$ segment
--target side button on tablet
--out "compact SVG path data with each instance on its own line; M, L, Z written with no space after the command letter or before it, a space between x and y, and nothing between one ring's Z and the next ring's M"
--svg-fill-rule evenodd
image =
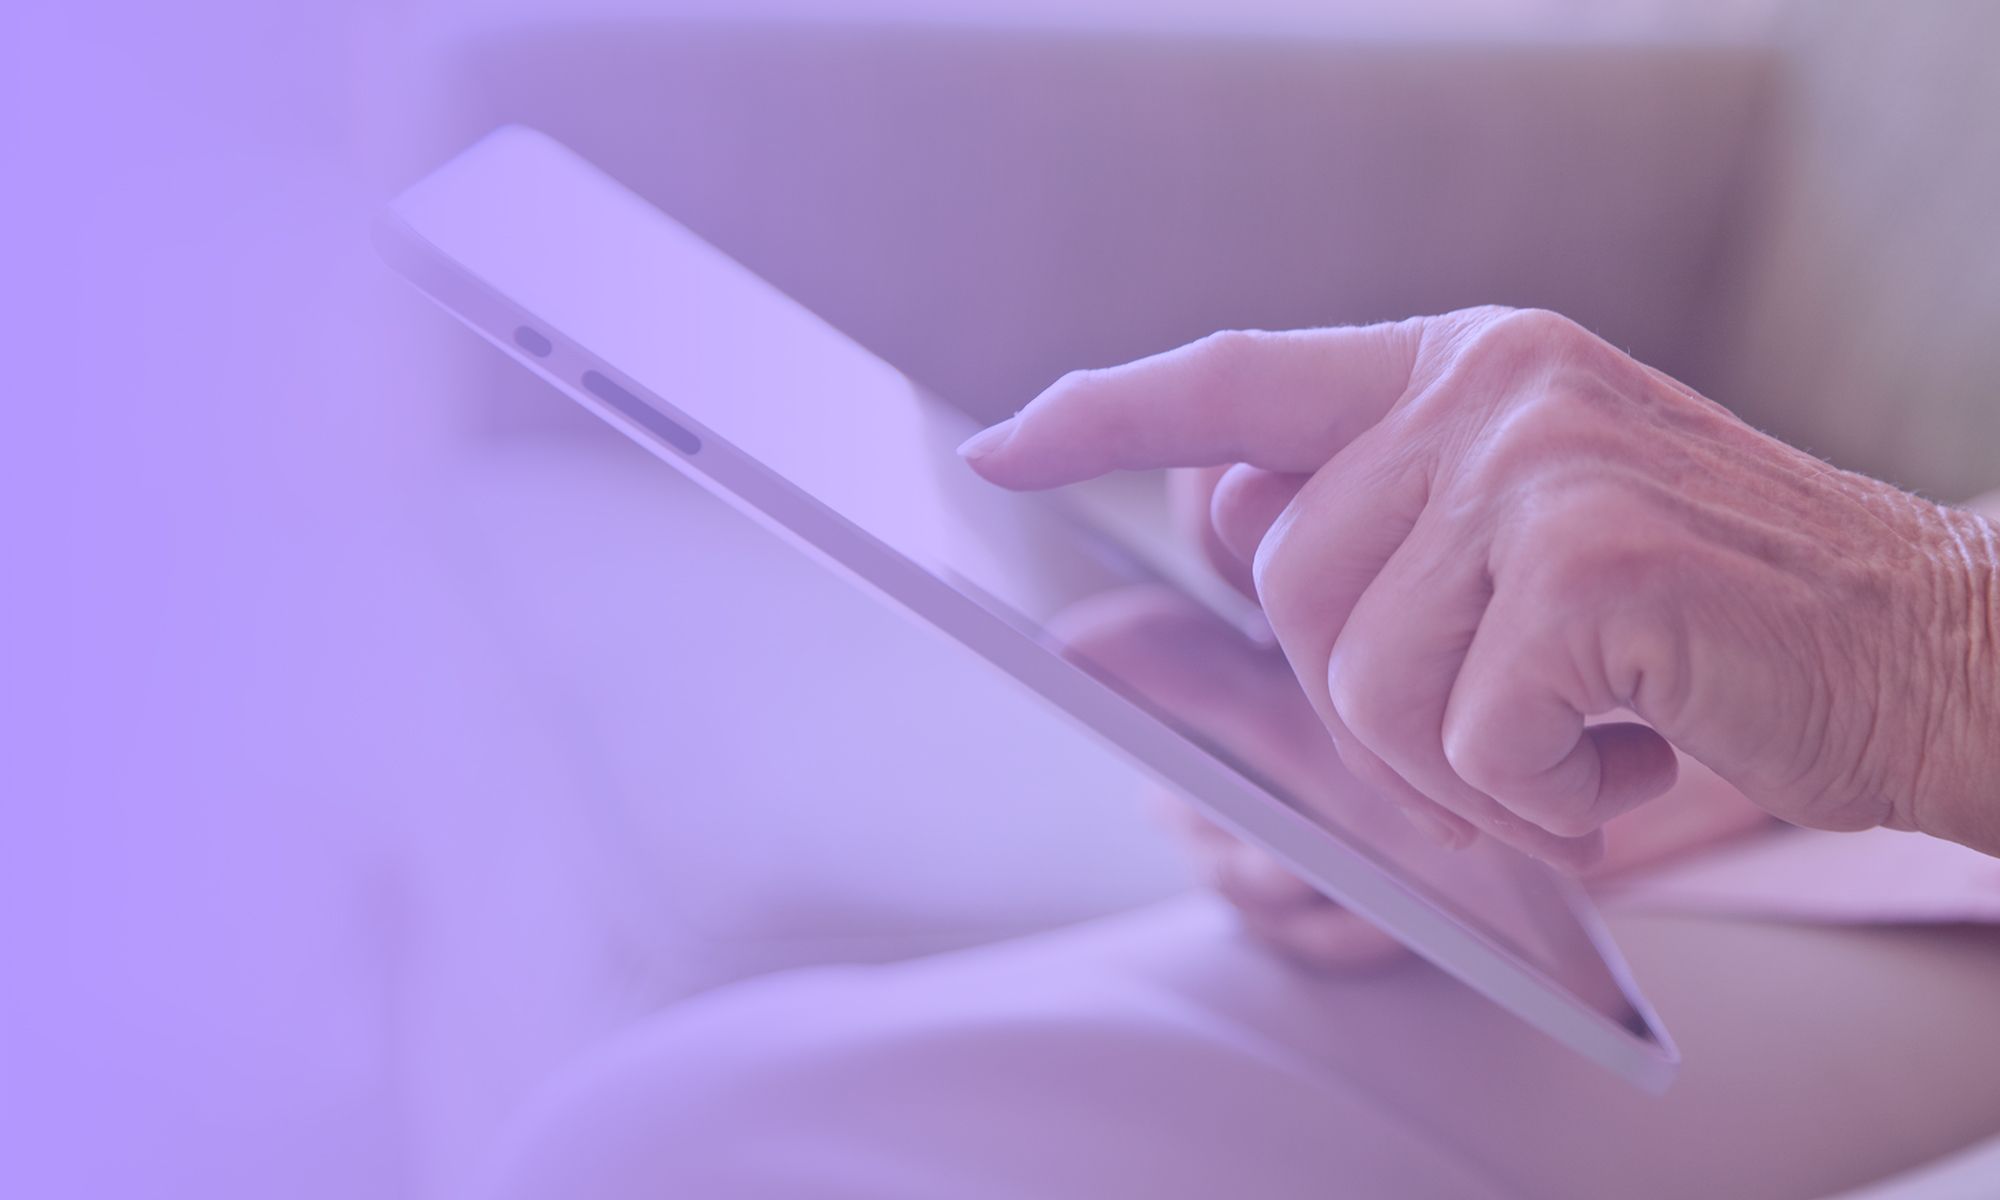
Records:
M689 430L668 418L633 393L596 371L586 369L581 378L583 388L603 400L629 419L663 439L685 455L694 455L702 449L700 439Z

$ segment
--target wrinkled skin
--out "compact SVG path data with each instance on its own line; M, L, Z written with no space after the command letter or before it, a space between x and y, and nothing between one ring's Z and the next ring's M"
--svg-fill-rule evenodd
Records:
M1772 815L1806 827L1915 829L2000 853L2000 537L1987 521L1834 468L1746 426L1721 408L1552 313L1483 308L1387 325L1282 333L1227 333L1127 366L1066 376L1016 416L970 441L962 452L985 478L1013 488L1052 487L1118 469L1225 466L1211 501L1214 540L1247 567L1298 686L1348 772L1448 843L1483 833L1577 870L1601 858L1605 824L1672 790L1685 755Z
M1058 619L1057 630L1069 653L1114 678L1256 767L1291 795L1332 812L1351 813L1366 791L1347 771L1280 652L1258 646L1170 587L1141 586L1098 596L1075 606ZM1161 815L1189 848L1205 881L1237 909L1246 932L1300 966L1322 972L1347 972L1395 961L1403 953L1397 943L1296 877L1273 856L1236 838L1165 792L1159 799ZM1688 763L1671 793L1607 824L1606 853L1590 873L1608 876L1655 863L1770 824L1770 818L1701 766ZM1249 565L1220 543L1208 515L1221 469L1177 471L1171 481L1177 519L1220 574L1249 592Z

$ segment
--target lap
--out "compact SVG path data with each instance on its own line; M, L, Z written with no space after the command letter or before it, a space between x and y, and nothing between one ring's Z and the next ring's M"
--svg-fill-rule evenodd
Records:
M1928 1159L2000 1126L2000 1049L1986 1050L1985 1014L2000 982L2000 939L1985 929L1834 929L1683 918L1624 918L1618 936L1689 1060L1666 1099L1643 1097L1419 962L1330 980L1302 975L1241 940L1218 905L1192 899L1020 941L887 967L815 969L737 985L687 1003L610 1048L546 1105L507 1167L504 1194L782 1196L1326 1196L1422 1196L1695 1194L1726 1182L1736 1194L1817 1195Z

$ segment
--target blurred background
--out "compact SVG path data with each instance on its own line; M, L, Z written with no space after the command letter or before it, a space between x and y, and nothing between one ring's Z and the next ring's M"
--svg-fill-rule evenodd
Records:
M1178 860L1141 811L1142 781L1034 704L727 511L481 345L374 261L365 224L385 198L496 123L524 121L563 139L939 394L986 418L1009 412L1062 372L1157 351L1214 329L1370 320L1490 302L1554 307L1826 458L1950 499L1999 486L1999 191L1999 7L1973 1L1345 0L360 1L312 6L198 0L191 6L37 5L12 14L0 57L0 330L12 360L0 469L0 1195L455 1197L524 1099L593 1042L683 995L782 964L891 958L999 938L1145 902L1189 886Z

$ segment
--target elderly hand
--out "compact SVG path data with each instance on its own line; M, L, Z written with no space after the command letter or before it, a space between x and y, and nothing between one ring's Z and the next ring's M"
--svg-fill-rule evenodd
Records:
M1116 469L1229 464L1212 506L1220 539L1251 564L1257 593L1312 709L1353 775L1459 837L1476 828L1549 860L1580 867L1599 856L1603 823L1666 791L1676 778L1676 746L1781 819L1825 829L1912 828L2000 852L2000 536L1989 522L1836 469L1745 426L1720 408L1551 313L1482 309L1386 325L1289 333L1228 333L1125 367L1066 376L1017 416L969 441L962 452L985 478L1016 489L1056 486ZM1640 722L1585 722L1627 708Z
M1100 595L1069 610L1057 624L1069 653L1092 664L1243 761L1307 806L1338 815L1349 825L1363 791L1347 772L1282 656L1251 644L1234 630L1169 587L1146 586ZM1235 907L1246 932L1296 964L1317 971L1350 970L1390 962L1402 956L1399 944L1303 882L1270 854L1241 841L1170 795L1161 797L1163 815L1189 848L1207 883ZM1607 853L1592 873L1607 877L1748 832L1770 819L1701 767L1692 764L1667 798L1614 820L1607 828Z
M1179 592L1166 586L1139 586L1094 597L1060 615L1054 629L1067 651L1253 767L1288 795L1351 830L1368 794L1348 773L1281 654L1251 642ZM1399 944L1298 878L1273 856L1236 838L1170 794L1163 794L1159 805L1168 825L1180 835L1209 885L1234 906L1246 933L1299 966L1319 972L1348 971L1396 961L1402 954ZM1606 829L1607 851L1593 873L1608 877L1757 829L1770 819L1698 764L1687 764L1670 795L1613 821ZM1221 543L1208 516L1220 470L1176 471L1171 478L1175 517L1219 574L1246 592L1250 589L1249 565Z

